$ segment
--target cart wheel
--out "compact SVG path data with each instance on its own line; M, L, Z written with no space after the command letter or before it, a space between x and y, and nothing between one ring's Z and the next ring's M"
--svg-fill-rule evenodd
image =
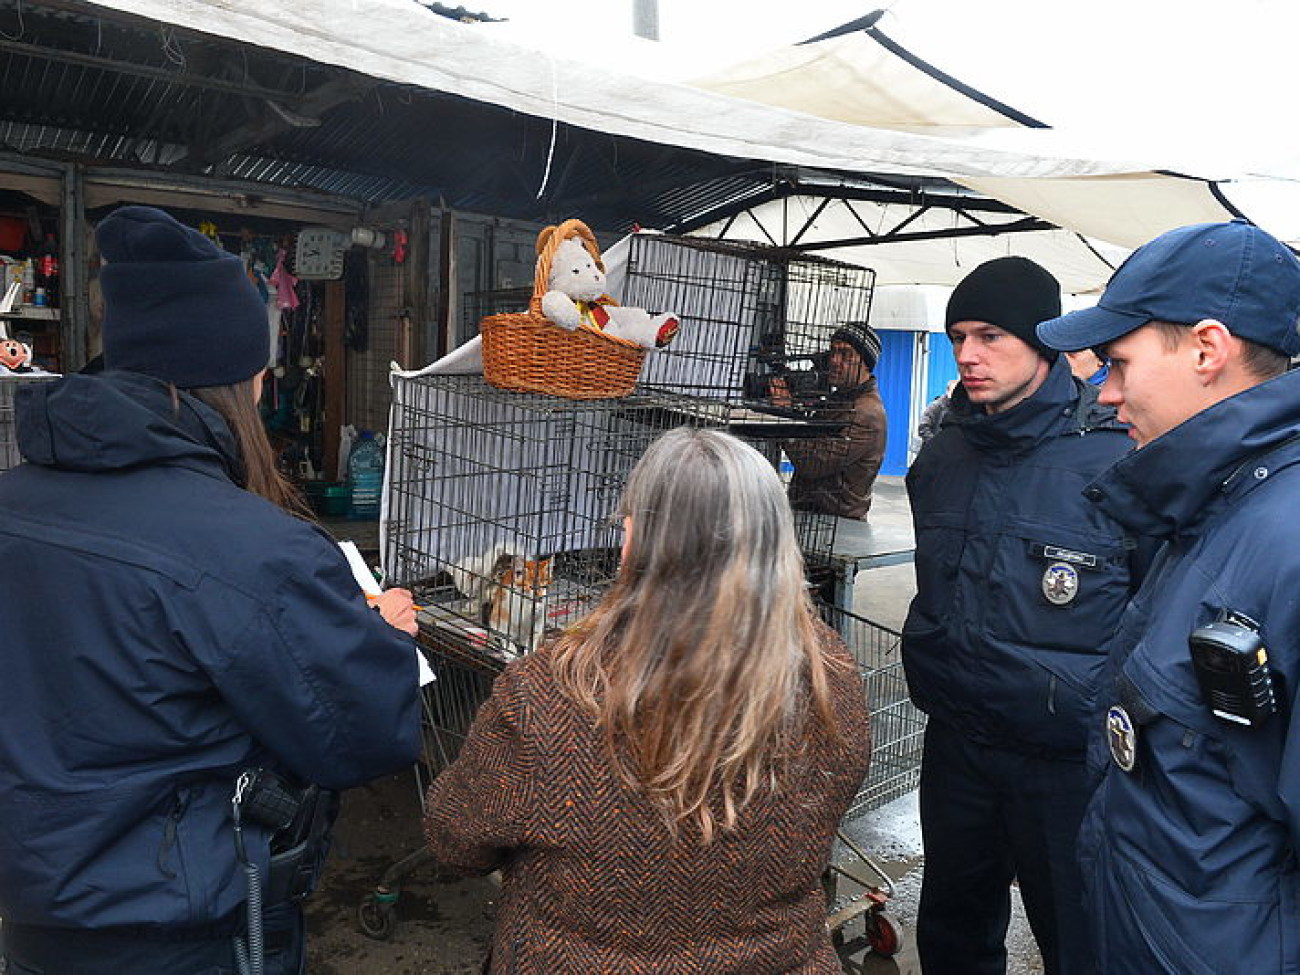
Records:
M381 903L373 892L364 898L358 907L358 919L360 928L365 935L376 940L386 940L391 937L395 923L393 911L394 902Z
M866 926L866 935L868 943L874 953L886 957L891 957L897 954L902 948L902 939L901 932L889 919L878 912L874 912L871 916Z

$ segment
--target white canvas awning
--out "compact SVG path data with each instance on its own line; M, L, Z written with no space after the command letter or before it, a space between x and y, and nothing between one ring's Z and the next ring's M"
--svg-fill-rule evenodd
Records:
M1023 125L1034 122L1013 109L968 88L912 58L878 32L857 31L823 41L787 47L691 81L701 89L851 124L935 136L966 136L982 130Z
M792 48L716 72L693 86L618 74L574 45L563 59L506 39L482 25L456 23L407 0L300 0L288 6L253 0L94 0L97 5L347 68L380 80L456 95L598 132L739 159L764 161L880 179L947 179L1066 229L1000 237L905 241L883 245L828 248L826 254L877 268L880 283L950 283L982 256L1010 252L1038 255L1076 291L1097 290L1110 275L1111 265L1086 238L1130 248L1172 226L1233 216L1212 181L1162 175L1160 160L1131 161L1093 158L1064 150L1052 131L1027 128L1035 123L883 42L874 28ZM862 228L896 224L898 211L865 215L860 204L840 216L857 226L840 235L828 209L803 236L803 243L863 237ZM774 231L798 204L788 200L765 204L730 222L728 236L754 231L748 239L785 241ZM935 231L961 217L935 211L916 214L914 230ZM473 140L473 131L410 133L437 153L439 139ZM1011 126L1020 138L1015 149L991 143L986 135ZM551 174L542 169L522 177L543 188ZM765 232L743 227L746 220L765 226ZM721 223L703 233L721 233Z
M964 136L969 145L988 138L989 130L1022 129L1013 136L1017 146L1041 145L1046 156L1065 143L1042 124L972 89L911 55L873 26L836 37L783 49L693 81L701 88L863 126L911 132ZM1113 172L1068 177L950 174L954 182L1096 242L1130 250L1172 228L1191 223L1229 220L1242 212L1230 202L1231 190L1211 179L1184 176L1116 162ZM1051 266L1072 291L1094 291L1110 272L1105 262L1067 235L1043 232L1016 236L1014 244L995 240L964 240L951 243L951 260L933 261L934 250L927 242L922 256L914 244L830 250L821 253L875 265L885 280L913 280L919 283L953 283L972 257L1013 251ZM790 222L787 201L773 201L732 222L725 235L731 236ZM818 218L815 234L834 241L842 229L854 237L853 229L838 226L833 213ZM857 222L872 219L859 204L852 204ZM722 233L722 221L699 232L705 235Z
M686 86L617 74L606 64L584 58L580 44L572 46L572 60L559 59L504 40L478 25L455 23L406 0L298 0L291 4L270 4L257 0L95 0L95 4L352 69L376 78L451 93L597 131L723 155L852 172L884 172L920 176L1074 176L1124 171L1125 167L1083 159L1040 157L930 137L847 124ZM453 134L457 138L473 138L469 132Z

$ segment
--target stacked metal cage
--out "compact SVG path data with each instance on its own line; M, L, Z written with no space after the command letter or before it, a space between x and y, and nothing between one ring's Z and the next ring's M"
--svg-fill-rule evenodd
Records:
M784 413L767 402L768 379L779 376L812 391L822 382L831 333L845 323L867 321L875 278L871 270L761 245L637 233L630 238L623 272L615 276L617 296L626 305L677 313L682 327L671 346L649 354L635 393L618 399L576 400L496 389L475 376L394 377L383 535L383 567L389 582L416 590L425 642L434 661L468 676L434 683L429 692L443 744L430 755L435 764L447 759L446 738L462 736L493 671L591 608L613 580L623 534L614 516L627 476L651 442L671 427L686 425L725 429L755 446L779 469L783 443L794 436L825 435L814 416ZM826 564L834 546L834 517L801 511L795 515L800 543L811 569ZM464 306L485 314L524 300L522 290L468 293ZM863 639L873 624L860 621Z
M416 589L429 621L501 658L532 649L544 633L584 614L614 578L622 525L613 517L628 474L652 441L671 428L684 425L729 429L771 456L771 442L748 435L726 407L696 398L655 392L613 400L577 401L497 390L475 376L428 376L395 380L390 428L384 570L389 581ZM801 546L810 557L827 558L834 540L834 518L801 511L795 520Z
M874 270L762 244L638 233L629 239L626 270L616 295L623 304L677 315L682 325L672 344L649 357L639 378L642 387L730 402L763 403L770 378L787 378L811 400L826 393L824 370L830 335L846 322L868 322L874 289Z
M634 394L622 398L578 400L496 389L477 376L394 377L382 546L387 581L413 589L421 606L419 640L438 677L424 689L426 748L417 776L422 797L429 778L454 760L497 673L516 655L534 648L549 631L579 618L592 608L614 579L623 535L615 514L627 477L650 443L670 428L685 425L727 430L754 446L779 470L783 443L792 437L828 435L815 420L816 400L824 394L826 353L835 327L868 319L874 275L868 270L769 248L634 234L618 295L624 304L677 314L683 324L669 348L650 353ZM874 807L915 785L918 735L897 661L889 659L898 636L850 613L831 619L862 665L876 728L874 767L853 812ZM380 938L390 932L400 878L428 857L419 851L392 866L359 909L363 929ZM811 570L830 563L836 519L819 513L796 512L796 532ZM520 302L523 293L493 292L466 295L466 307L487 314ZM773 409L767 392L772 377L786 378L807 411Z
M840 634L857 663L865 685L872 730L872 756L867 778L845 817L851 819L882 806L915 790L918 786L926 716L911 702L899 650L901 634L855 613L819 602L818 609L823 620Z

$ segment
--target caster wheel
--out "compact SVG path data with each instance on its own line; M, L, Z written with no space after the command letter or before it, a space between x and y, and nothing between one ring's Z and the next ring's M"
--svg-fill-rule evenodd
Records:
M891 957L899 953L902 947L902 937L898 928L887 918L877 913L872 915L866 928L866 935L868 943L874 953L886 957Z
M358 908L358 920L362 933L375 940L386 940L391 937L395 923L393 912L393 903L380 903L372 893L365 897Z

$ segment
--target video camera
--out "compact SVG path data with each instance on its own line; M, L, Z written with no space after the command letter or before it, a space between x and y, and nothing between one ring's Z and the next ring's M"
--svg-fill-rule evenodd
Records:
M784 380L790 392L792 405L804 409L819 407L828 399L832 389L828 380L829 352L792 355L774 352L760 352L755 355L756 368L746 373L743 379L743 393L747 400L768 401L771 397L771 383L775 378Z

